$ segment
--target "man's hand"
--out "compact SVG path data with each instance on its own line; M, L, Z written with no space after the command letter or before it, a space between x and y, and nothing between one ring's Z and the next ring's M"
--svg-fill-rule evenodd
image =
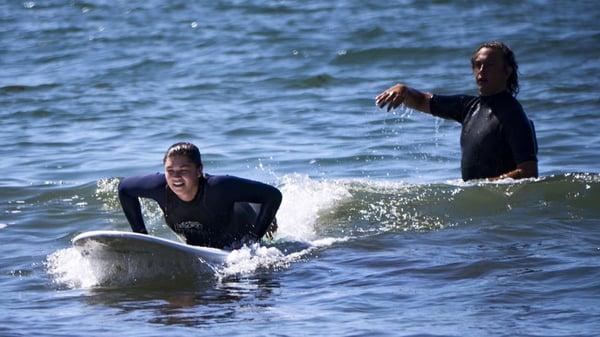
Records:
M533 178L538 178L538 166L536 161L527 161L522 163L517 164L517 168L514 170L501 175L497 177L488 178L490 180L496 180L510 178L514 179Z
M396 84L383 92L376 97L376 104L379 108L383 108L387 105L388 106L387 111L393 110L403 103L406 98L407 92L407 87L402 84Z
M376 105L380 108L384 108L387 104L387 111L394 109L403 104L410 108L428 113L430 112L429 103L432 97L432 95L428 93L424 93L403 84L396 84L383 92L376 97Z

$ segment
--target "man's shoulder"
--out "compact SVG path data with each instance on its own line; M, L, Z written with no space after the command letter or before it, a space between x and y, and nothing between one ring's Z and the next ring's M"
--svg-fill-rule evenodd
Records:
M509 94L502 97L501 104L502 108L500 109L501 114L506 122L525 122L529 123L529 120L520 102L512 95Z
M473 106L477 104L480 100L480 96L477 96L465 94L454 94L450 95L440 94L435 94L432 98L432 102L436 102L434 104L449 106L452 106L456 108L468 108Z
M470 101L479 99L479 96L470 95L466 94L433 94L431 99L451 100Z
M436 116L457 121L462 124L469 113L477 104L479 97L464 94L454 95L445 95L435 94L430 101L430 113Z
M509 109L516 109L523 110L522 106L516 97L511 94L507 92L498 95L495 101L505 107Z

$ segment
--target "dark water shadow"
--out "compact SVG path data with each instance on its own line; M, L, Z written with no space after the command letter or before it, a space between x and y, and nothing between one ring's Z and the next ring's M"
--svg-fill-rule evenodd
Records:
M280 287L280 283L275 271L264 270L251 275L237 276L231 276L221 279L213 274L206 274L182 277L129 286L111 287L100 287L92 289L85 297L85 302L92 306L99 306L117 309L118 315L122 315L128 320L143 321L159 325L193 327L205 327L220 323L232 323L256 320L265 309L274 304L273 296L277 294Z

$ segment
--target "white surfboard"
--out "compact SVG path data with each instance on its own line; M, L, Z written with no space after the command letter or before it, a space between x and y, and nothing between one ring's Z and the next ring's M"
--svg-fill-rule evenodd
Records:
M118 255L134 256L138 257L147 255L152 259L165 259L174 261L178 259L198 259L206 263L213 265L218 265L224 263L229 251L208 247L194 246L154 236L131 232L99 230L81 233L72 239L73 245L85 255L92 252L96 253Z

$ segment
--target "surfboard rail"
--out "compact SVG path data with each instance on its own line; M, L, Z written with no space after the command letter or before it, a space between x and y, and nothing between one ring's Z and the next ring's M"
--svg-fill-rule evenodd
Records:
M194 246L155 236L132 232L109 230L96 230L81 233L73 238L72 242L75 247L83 247L90 243L97 243L109 250L118 251L125 254L129 251L130 253L141 252L149 253L154 252L158 253L163 252L177 252L194 255L208 262L215 263L223 263L230 252L225 250L209 247Z

